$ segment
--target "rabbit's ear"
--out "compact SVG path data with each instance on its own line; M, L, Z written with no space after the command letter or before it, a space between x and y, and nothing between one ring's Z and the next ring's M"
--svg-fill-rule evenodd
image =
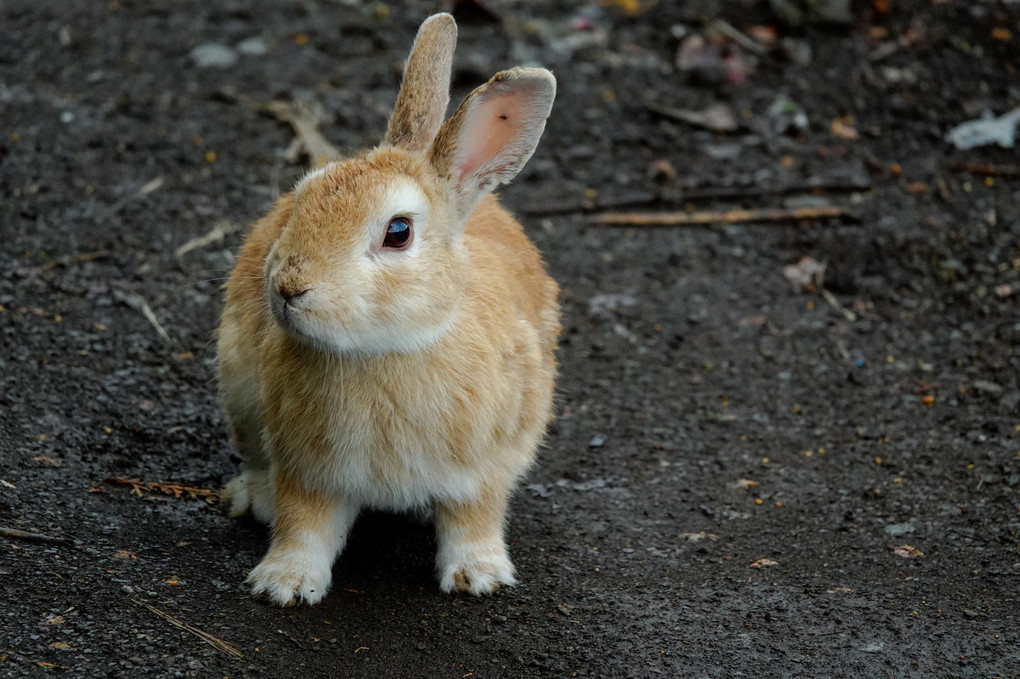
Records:
M432 141L444 118L448 104L453 54L457 37L457 25L451 14L441 13L429 17L420 26L405 67L403 79L392 116L384 139L385 143L412 151L425 150Z
M430 159L438 174L451 182L460 214L465 217L483 195L516 176L533 153L541 136L555 96L556 82L551 73L545 69L516 67L496 74L491 80L468 95L451 118L444 123L430 149Z

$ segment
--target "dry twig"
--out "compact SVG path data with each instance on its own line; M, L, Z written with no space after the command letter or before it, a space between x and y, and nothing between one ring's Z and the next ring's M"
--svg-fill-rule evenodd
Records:
M262 109L281 121L290 125L311 161L312 167L319 167L330 161L339 159L341 154L318 130L318 125L325 119L325 114L320 106L311 102L274 100L263 105Z
M213 243L222 241L227 235L237 230L237 226L229 220L225 219L218 222L210 231L203 235L192 239L177 248L174 255L179 258L190 251L204 247Z
M244 654L233 645L176 618L144 602L137 600L133 600L135 603L145 607L177 628L184 630L197 636L218 650L236 658L244 658Z
M130 294L115 290L114 295L117 299L132 308L140 311L155 329L165 343L170 343L171 339L164 327L160 324L153 311L146 301L140 296L136 294Z
M649 226L688 226L753 222L781 222L840 217L849 213L847 208L839 206L823 206L788 209L741 209L726 211L636 213L605 213L594 215L589 218L592 223L610 225Z
M216 500L218 496L215 491L177 482L146 482L136 478L111 477L106 482L131 486L133 494L143 497L143 491L158 492L173 496L176 500L186 495L193 499L205 499L208 503Z
M800 194L843 193L865 192L874 189L870 181L852 178L847 180L817 181L776 186L710 187L693 188L677 192L668 189L654 192L646 191L635 191L619 196L601 197L589 200L531 204L521 207L520 212L534 216L545 216L618 210L624 208L659 205L663 207L695 202L724 201L739 201L757 198Z
M155 191L162 187L164 180L161 176L148 182L133 193L123 197L105 209L97 212L96 217L96 221L100 222L105 220L117 213L128 203Z
M61 546L74 546L73 542L70 538L57 537L0 526L0 535L10 538L34 542L60 545Z
M768 52L768 48L760 41L744 33L722 19L716 19L711 22L709 26L721 34L729 38L745 49L759 55L763 55Z
M978 165L972 164L960 163L949 166L954 170L989 176L1020 177L1020 166L988 165Z
M90 252L80 253L72 255L64 256L49 262L40 268L39 271L44 272L53 270L60 267L67 267L99 259L107 256L110 252L103 250Z

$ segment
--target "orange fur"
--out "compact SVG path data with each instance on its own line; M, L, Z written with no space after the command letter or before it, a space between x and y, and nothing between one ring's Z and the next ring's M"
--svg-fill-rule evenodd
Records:
M520 225L487 191L517 173L535 146L552 102L554 82L548 72L521 68L498 76L471 95L459 111L437 131L445 105L445 90L456 27L446 15L426 21L416 41L385 145L316 170L281 200L249 233L229 282L219 338L221 390L236 445L246 459L246 471L229 485L235 515L250 509L261 519L276 523L272 548L248 580L279 604L318 600L329 583L329 566L360 506L402 509L435 507L440 548L436 561L442 587L481 594L514 581L502 534L506 504L515 482L530 466L551 415L559 318L558 289ZM413 238L403 250L383 247L383 234L394 216L413 224ZM464 157L471 159L470 180L448 171ZM493 119L494 101L514 119L510 126ZM488 125L501 131L486 142Z

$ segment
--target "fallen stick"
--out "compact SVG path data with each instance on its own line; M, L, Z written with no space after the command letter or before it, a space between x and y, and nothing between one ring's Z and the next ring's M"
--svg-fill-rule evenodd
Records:
M155 329L165 343L170 343L171 339L168 333L159 322L150 306L143 298L136 294L123 293L119 291L114 291L114 296L122 302L134 309L139 310Z
M732 132L739 129L740 123L730 107L724 104L714 104L701 111L677 109L650 103L646 105L646 109L660 116L679 121L698 127L717 132Z
M781 222L840 217L849 213L847 208L839 206L825 206L788 209L742 209L726 211L639 213L605 213L593 215L588 220L595 224L641 226L684 226L707 225L719 223L730 224L749 222Z
M766 55L769 49L760 41L742 32L727 22L721 19L716 19L709 23L709 27L717 31L735 42L749 51L759 55Z
M96 221L101 222L111 217L118 212L127 204L152 192L157 190L162 187L164 180L161 175L141 186L137 191L123 197L105 209L97 211L96 216Z
M1020 166L984 165L977 165L960 163L949 166L952 170L969 172L970 173L994 176L1020 177Z
M197 636L218 650L234 657L239 658L244 658L244 654L231 644L180 620L144 602L137 600L132 600L137 604L142 605L177 628L184 630Z
M607 211L623 208L658 205L668 206L694 202L704 202L720 200L735 201L772 196L782 196L796 194L844 193L867 192L874 188L870 182L849 180L785 185L781 186L743 187L730 188L720 187L695 188L679 192L636 192L627 195L582 201L568 201L524 206L519 209L524 214L535 216L549 216Z
M0 526L0 535L10 538L34 542L52 544L63 546L73 547L74 543L71 539L62 537L57 537L10 528Z
M812 182L771 187L704 188L685 191L676 198L681 202L720 200L737 200L770 196L775 196L795 194L844 193L863 192L872 190L873 186L870 182L849 180L847 181Z
M213 243L222 241L227 235L237 230L237 226L229 220L224 219L218 222L213 229L201 236L191 239L176 249L175 255L178 259L190 251L201 248Z
M60 267L68 267L102 258L107 256L109 252L101 249L100 251L86 252L73 255L64 256L49 262L38 270L44 272L50 271Z
M277 120L289 124L310 159L312 167L320 167L330 161L339 159L342 154L317 130L318 126L326 117L321 107L311 102L274 100L263 105L261 109L274 116Z
M819 290L822 296L829 305L840 312L848 321L853 322L856 320L856 314L851 310L841 305L832 293L823 287L819 286Z

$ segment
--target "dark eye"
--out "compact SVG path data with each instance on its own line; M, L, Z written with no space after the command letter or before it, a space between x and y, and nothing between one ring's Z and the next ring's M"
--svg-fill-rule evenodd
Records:
M409 219L402 217L395 217L389 223L384 237L383 246L387 248L401 249L407 246L411 239L412 233L411 223Z

